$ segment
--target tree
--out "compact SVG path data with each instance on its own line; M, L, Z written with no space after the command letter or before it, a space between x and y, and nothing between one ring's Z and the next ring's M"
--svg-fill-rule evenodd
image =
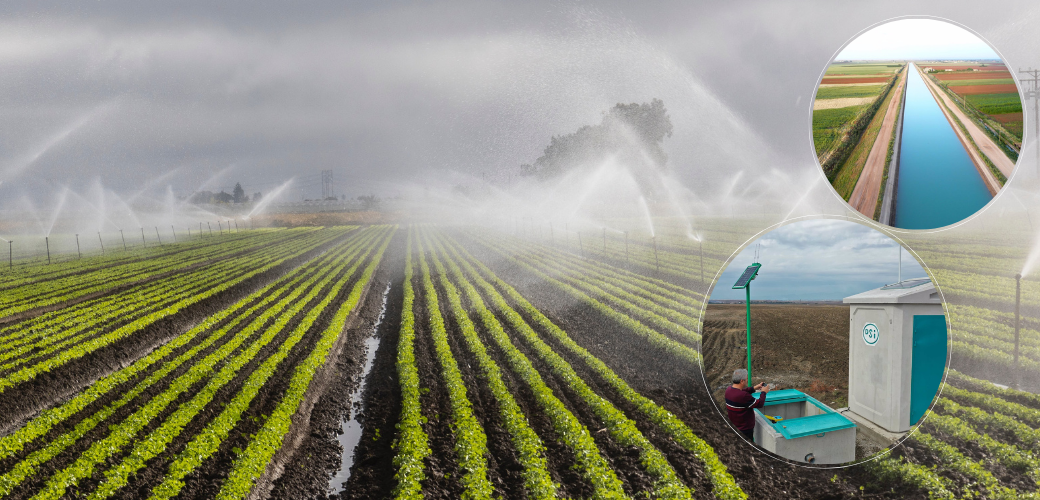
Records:
M234 203L243 203L249 200L248 199L240 183L236 183L233 190L232 197Z
M665 138L671 136L673 127L662 100L654 98L650 103L618 104L605 113L599 125L587 125L570 134L552 137L542 156L530 164L521 165L520 176L534 176L541 179L552 178L574 169L595 166L611 156L617 157L633 168L639 178L640 171L664 169L668 159L661 146Z

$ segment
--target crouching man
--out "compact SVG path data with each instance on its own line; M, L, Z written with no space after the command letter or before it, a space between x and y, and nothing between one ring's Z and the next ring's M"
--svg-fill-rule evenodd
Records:
M747 370L739 369L734 371L732 379L733 384L725 391L725 401L730 421L748 440L754 442L754 431L755 423L754 408L760 408L764 405L769 388L765 383L759 383L752 388L748 386L748 377ZM762 395L756 399L752 394L761 389Z

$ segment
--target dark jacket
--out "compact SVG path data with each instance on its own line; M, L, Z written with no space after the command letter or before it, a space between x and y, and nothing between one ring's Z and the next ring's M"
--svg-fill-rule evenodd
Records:
M725 393L725 400L729 418L734 425L738 429L742 431L749 431L755 428L754 408L760 408L764 405L767 395L763 393L757 400L752 395L755 391L751 386L743 390L730 386Z

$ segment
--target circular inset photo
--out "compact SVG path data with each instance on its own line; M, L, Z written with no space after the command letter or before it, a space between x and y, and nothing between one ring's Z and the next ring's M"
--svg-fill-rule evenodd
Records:
M723 418L750 443L773 456L803 465L849 465L870 458L901 441L927 415L944 377L949 351L946 319L940 294L918 261L896 241L873 228L843 220L804 220L773 229L750 244L732 260L715 284L704 312L702 350L705 383Z
M908 229L933 229L954 224L971 216L988 204L1013 174L1022 145L1023 129L1022 99L1012 73L992 47L970 31L949 22L932 19L902 19L882 24L860 34L843 48L824 73L813 100L812 123L813 144L822 171L838 195L862 215L893 227Z

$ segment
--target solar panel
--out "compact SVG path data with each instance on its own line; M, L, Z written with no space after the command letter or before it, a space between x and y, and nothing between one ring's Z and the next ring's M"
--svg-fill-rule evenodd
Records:
M746 288L751 280L756 276L761 264L755 263L746 268L744 272L733 286L732 289L741 289Z

